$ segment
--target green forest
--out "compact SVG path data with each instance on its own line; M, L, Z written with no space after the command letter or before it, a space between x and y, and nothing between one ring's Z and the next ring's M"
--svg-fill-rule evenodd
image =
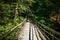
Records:
M32 15L36 20L42 24L43 24L53 29L58 32L60 32L60 0L0 0L0 36L6 35L4 34L9 31L9 30L17 25L22 22L23 22L23 21L25 18L27 14L32 14ZM5 39L6 40L17 40L17 38L16 38L18 33L17 33L22 27L22 25L19 25L21 26L17 26L19 27L17 28L8 35L7 36Z

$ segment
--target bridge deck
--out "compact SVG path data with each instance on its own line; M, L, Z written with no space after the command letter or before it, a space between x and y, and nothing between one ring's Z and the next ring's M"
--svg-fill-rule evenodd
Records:
M23 27L23 28L18 37L18 40L29 40L29 24L31 23L27 22L26 22Z
M35 27L32 23L28 22L26 22L23 27L21 31L20 32L19 37L18 35L18 40L41 40L41 38L40 38L36 28Z

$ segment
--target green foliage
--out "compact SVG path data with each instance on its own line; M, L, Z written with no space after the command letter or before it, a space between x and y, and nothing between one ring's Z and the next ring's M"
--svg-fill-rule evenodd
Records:
M1 0L1 3L0 3L0 36L2 36L2 34L4 34L5 32L8 32L9 30L24 20L24 17L23 17L25 15L21 16L22 14L21 13L25 13L31 11L31 10L29 6L32 6L32 3L34 3L34 1L33 0L21 0L17 2L17 1L12 1L10 0L9 2L8 0ZM5 38L6 40L14 40L16 36L18 30L20 30L22 28L22 26L18 27L16 30L13 31L12 33L9 34L8 36ZM18 13L17 15L14 14L16 13L16 9ZM18 16L15 18L15 16ZM17 5L18 5L18 6ZM16 7L17 6L17 7ZM17 9L16 8L17 8ZM20 14L20 15L19 14ZM14 18L15 18L15 19Z
M18 31L21 30L22 26L23 25L19 26L13 31L4 39L6 40L17 40Z
M10 29L21 22L22 21L24 20L24 17L23 17L24 15L22 16L21 15L18 15L22 13L26 13L28 12L31 11L30 6L32 6L32 3L36 2L34 0L17 0L17 1L16 0L0 0L0 34L3 34L4 32L7 32ZM17 13L16 13L16 10L17 10ZM17 14L17 15L16 15ZM16 17L16 18L15 18Z
M58 0L0 0L0 35L1 35L6 32L10 29L24 20L24 17L27 15L22 15L28 13L32 13L35 18L36 19L43 24L44 24L56 30L58 30L57 26L56 28L54 24L54 23L50 21L49 16L53 14L59 14L60 12L59 13L60 9L60 5L59 7L60 2L59 4L60 0L58 3ZM16 33L17 28L16 30L15 30L9 35L8 36L6 39L7 40L11 40L12 39L13 40L15 39L12 37L16 36L17 31ZM21 29L23 27L18 27L18 29ZM10 39L10 38L11 38L11 39Z
M40 21L43 25L45 22L44 20L40 20Z

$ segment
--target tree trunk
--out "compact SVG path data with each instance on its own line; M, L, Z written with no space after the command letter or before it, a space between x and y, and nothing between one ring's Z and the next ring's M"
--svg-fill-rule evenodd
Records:
M18 3L17 2L15 10L15 14L13 15L15 15L14 19L14 23L16 23L16 19L18 16L18 9L17 11L18 7Z

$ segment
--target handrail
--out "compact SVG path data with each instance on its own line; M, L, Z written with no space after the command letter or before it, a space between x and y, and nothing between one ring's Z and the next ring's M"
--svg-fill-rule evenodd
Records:
M46 37L47 40L51 40L50 39L41 29L42 34Z
M42 24L38 22L38 21L33 18L32 18L35 24L38 24L42 27L40 28L44 27L42 28L47 29L51 31L52 33L54 31L56 33L54 34L60 35L60 33L48 27L47 26L45 27L46 26ZM51 34L45 30L43 31L45 31L50 35L58 40L60 40L52 34ZM52 32L52 30L53 30L53 31Z
M43 27L42 29L39 25L40 28L39 29L44 36L45 37L49 40L51 39L44 33ZM37 25L36 24L36 26L37 26Z
M47 31L41 27L40 26L41 29L39 30L42 30L53 37L58 40L60 40L52 34Z
M42 24L33 18L33 20L43 27L44 28L51 31L51 32L56 35L60 35L60 33L51 28L48 27L43 24ZM53 33L53 32L54 32L55 33Z
M6 32L1 36L0 37L1 40L4 38L13 31L18 27L18 26L23 25L27 18L25 18L23 22L22 22L16 26L12 28L7 32Z
M40 29L39 31L39 29L36 25L36 28L42 40L47 40L43 34L42 33Z

